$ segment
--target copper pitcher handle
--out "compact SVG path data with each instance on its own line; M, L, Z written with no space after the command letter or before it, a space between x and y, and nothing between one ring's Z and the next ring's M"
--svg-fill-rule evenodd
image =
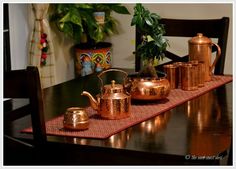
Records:
M221 55L221 49L219 45L215 43L212 42L212 44L216 46L217 48L217 54L215 59L213 63L210 67L210 71L211 73L216 64L219 59L219 58Z
M123 73L124 75L125 73L124 81L124 83L127 77L128 77L128 73L122 70L118 69L108 69L104 71L103 71L99 74L97 75L100 80L101 84L101 86L105 85L103 84L103 80L101 78L102 75L108 72L114 72L114 71Z

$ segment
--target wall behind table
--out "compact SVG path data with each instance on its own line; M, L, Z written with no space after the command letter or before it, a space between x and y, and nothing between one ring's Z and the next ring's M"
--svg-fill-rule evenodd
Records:
M28 11L27 4L9 4L9 22L10 40L10 44L11 50L10 48L11 58L11 65L12 69L21 69L26 67L28 61L27 57L28 51L28 39L29 29L27 21L28 21L27 16L28 18Z
M157 12L161 17L170 18L184 18L189 19L194 18L198 19L205 18L220 18L224 16L230 17L230 24L226 57L225 74L232 74L232 54L233 56L232 47L232 4L143 4L152 12ZM28 50L28 40L30 32L28 25L28 4L24 4L10 4L9 6L11 45L12 68L15 69L25 68L27 64ZM126 5L132 15L127 15L113 14L120 23L119 28L119 34L109 38L106 40L112 42L113 46L113 54L112 63L114 67L129 68L134 68L134 55L132 54L135 48L135 28L130 26L132 17L134 4L130 3ZM73 44L70 40L62 38L57 32L53 32L53 36L56 59L56 68L57 84L74 78L74 68L73 57L71 51L71 47ZM181 54L187 54L187 39L170 39L171 51Z

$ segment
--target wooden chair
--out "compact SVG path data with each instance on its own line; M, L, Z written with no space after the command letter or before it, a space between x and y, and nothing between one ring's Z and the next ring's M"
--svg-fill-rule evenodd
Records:
M9 133L7 127L11 123L17 120L30 114L31 115L31 119L33 131L33 137L34 137L32 147L42 145L46 142L46 133L44 117L43 92L42 92L38 68L30 65L27 69L21 70L14 70L4 73L4 98L8 98L11 100L4 101L4 135L4 140L10 140L12 144L12 142L23 143L23 141L16 138L12 137L10 131ZM12 104L5 104L6 103L10 103L15 98L25 98L29 99L28 104L21 107L15 109L8 105ZM25 145L29 145L27 142Z
M36 153L35 152L34 146L31 144L21 140L8 135L4 134L4 138L3 143L4 143L3 152L3 164L6 165L34 165L37 159L35 156Z
M229 19L228 17L224 17L220 19L189 20L185 19L172 19L162 18L161 20L162 24L164 24L166 32L165 36L176 37L191 37L189 38L196 36L197 33L203 33L203 35L209 38L217 38L218 40L218 45L220 46L221 50L221 56L218 61L215 67L214 74L223 74L224 68L226 50L229 24ZM184 62L188 61L188 55L184 56L178 56L168 51L166 51L166 57L172 60L171 61L166 63L165 64L167 64L173 62L181 61ZM141 36L140 32L136 28L136 48L141 42ZM140 69L140 59L136 54L135 61L135 71L139 71ZM213 52L217 51L215 47L213 47L212 52ZM161 68L164 64L158 66L159 67Z

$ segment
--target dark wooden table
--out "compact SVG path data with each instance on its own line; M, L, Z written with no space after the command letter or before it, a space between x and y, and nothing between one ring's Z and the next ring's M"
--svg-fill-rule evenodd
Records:
M150 165L212 165L227 164L228 152L231 144L232 136L232 83L228 83L194 99L186 102L174 108L155 117L131 127L116 134L107 139L91 139L70 137L54 136L48 136L48 143L40 157L42 163L56 165ZM84 77L78 78L67 82L50 87L44 90L45 110L45 117L47 120L64 113L68 107L77 106L88 106L88 100L85 96L81 96L81 92L84 90L90 91L93 95L97 94L100 88L96 75ZM15 129L12 129L14 136L31 140L30 134L20 134L14 131L30 126L29 118L25 118L14 123Z

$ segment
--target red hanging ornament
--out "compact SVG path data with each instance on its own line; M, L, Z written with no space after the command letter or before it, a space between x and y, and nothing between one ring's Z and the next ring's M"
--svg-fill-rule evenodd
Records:
M41 58L46 59L47 58L47 54L46 53L42 53Z
M46 37L47 39L47 34L46 33L42 33L41 36L40 42L39 46L40 44L41 54L41 65L44 66L46 65L47 53L46 53L48 49L48 43Z
M42 33L41 36L42 39L46 39L47 38L47 34L46 33Z

